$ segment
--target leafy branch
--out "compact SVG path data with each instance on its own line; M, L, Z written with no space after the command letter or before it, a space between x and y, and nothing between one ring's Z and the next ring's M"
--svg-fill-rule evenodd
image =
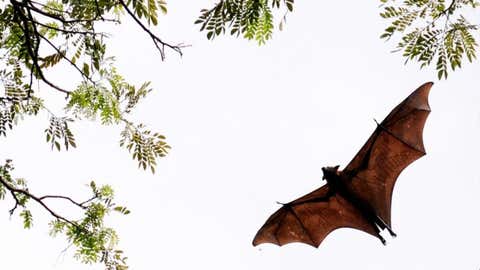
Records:
M158 133L153 133L149 130L146 130L144 125L142 124L135 125L125 120L125 127L121 134L120 145L126 147L130 153L133 153L133 159L138 160L138 166L144 169L150 168L151 172L155 173L156 159L158 157L163 157L167 154L170 147L165 141L165 136Z
M156 35L151 32L140 20L141 16L146 16L149 24L157 25L157 19L156 15L157 8L154 1L149 1L149 13L147 10L142 1L131 1L133 7L135 11L132 11L128 6L123 0L119 0L120 5L125 9L130 16L151 38L153 42L158 50L162 58L162 60L165 59L165 46L173 50L182 55L182 48L186 46L181 44L173 45L163 41ZM161 5L163 11L166 12L165 4L163 1L159 1L160 7Z
M272 8L279 9L285 5L286 9L284 16L279 24L279 28L283 30L283 25L286 21L286 14L293 11L294 0L221 0L210 9L202 9L201 14L194 24L201 24L200 31L207 31L207 39L214 39L215 37L225 33L226 29L230 29L230 35L241 36L249 40L255 39L260 44L264 44L267 40L271 38L274 26L273 21Z
M117 205L113 202L114 196L113 189L107 185L99 187L92 181L89 186L93 196L83 202L78 202L70 197L59 195L51 195L37 196L30 192L24 179L19 178L15 179L11 177L11 172L14 168L11 160L7 160L0 168L0 200L4 200L8 191L15 203L13 207L9 210L9 214L13 215L19 208L23 208L19 215L22 219L24 228L28 229L33 226L33 216L31 212L28 208L28 203L32 201L38 204L54 218L50 223L50 233L53 237L59 234L64 234L70 243L76 247L75 257L85 263L103 263L106 270L115 269L127 269L126 260L127 258L122 255L122 251L116 248L119 239L114 229L104 226L104 219L111 211L115 211L125 215L131 213L126 207ZM51 199L65 200L80 209L83 213L83 218L77 219L72 219L60 214L46 203Z
M131 114L136 105L152 91L148 83L144 83L139 88L128 83L113 69L109 72L105 72L104 81L99 82L95 88L87 84L80 85L72 94L66 108L76 116L79 117L84 116L93 119L99 116L102 123L106 125L124 123L125 127L120 134L121 137L120 146L124 147L131 153L134 160L137 160L139 167L145 169L149 168L154 174L157 158L166 156L170 147L165 140L165 136L147 129L143 123L136 124L128 120L127 116ZM103 85L105 81L109 84L109 88Z
M444 0L405 0L400 3L390 0L381 0L384 5L383 10L380 14L381 17L392 22L380 37L387 40L393 37L395 33L399 33L403 34L400 41L398 42L396 51L403 51L403 55L406 59L406 63L411 60L419 61L421 69L436 62L437 75L439 79L447 78L449 70L454 70L461 67L462 62L465 58L471 63L476 57L476 50L478 46L474 34L478 29L479 25L470 23L464 16L459 14L460 10L468 8L478 8L478 2L471 0L452 0L447 7Z
M24 114L36 114L41 110L47 111L50 115L49 127L45 129L46 140L54 149L60 150L63 145L66 150L76 146L75 138L69 126L81 118L96 119L98 114L102 124L107 125L126 120L133 107L152 89L145 90L150 83L145 83L138 89L128 84L118 72L113 68L114 58L106 56L108 34L97 31L99 24L119 24L124 11L151 38L163 61L165 57L165 50L170 49L182 56L182 44L174 45L163 40L151 31L150 26L158 24L159 13L166 13L166 2L159 0L146 0L128 1L104 0L67 1L53 0L44 1L24 0L10 0L0 11L0 62L3 66L0 70L0 78L6 93L0 96L0 135L6 136L7 130L11 129ZM66 95L67 104L65 108L67 115L57 116L43 106L43 101L36 96L37 89L44 85ZM49 79L48 70L58 67L61 63L65 63L72 68L78 79L76 85L60 86ZM44 84L34 84L35 79ZM114 87L126 89L120 91Z

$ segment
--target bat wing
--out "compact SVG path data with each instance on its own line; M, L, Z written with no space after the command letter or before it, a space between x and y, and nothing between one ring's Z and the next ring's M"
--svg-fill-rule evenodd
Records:
M423 130L425 122L430 111L428 100L428 94L433 83L425 83L417 89L401 103L379 124L374 132L365 144L353 159L345 168L342 173L351 179L351 184L352 188L357 195L364 200L368 201L375 210L377 215L391 228L391 198L395 183L397 178L404 168L425 154L423 142Z
M318 189L296 200L284 205L270 217L257 233L253 241L254 246L264 243L272 243L280 246L294 242L299 242L318 247L322 241L329 233L338 228L347 227L361 230L377 237L376 229L373 224L369 223L361 213L350 203L340 196L329 192L329 187L325 185Z

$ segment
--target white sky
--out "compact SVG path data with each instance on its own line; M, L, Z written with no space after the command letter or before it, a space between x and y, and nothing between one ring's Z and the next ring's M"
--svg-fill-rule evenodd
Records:
M167 40L191 44L182 58L168 51L166 62L162 62L149 38L128 20L115 31L110 53L117 56L119 71L135 84L151 79L155 90L134 115L153 129L163 132L173 148L169 156L160 161L156 175L138 170L127 151L117 146L121 127L103 127L94 122L78 122L73 126L79 147L66 153L52 151L44 141L43 131L48 124L46 115L24 121L7 138L0 141L0 159L12 158L16 164L15 176L27 178L32 192L66 194L80 200L89 194L85 184L91 180L114 185L118 202L124 202L132 211L131 215L119 218L115 214L110 220L121 236L121 246L128 256L131 269L324 269L479 269L478 249L480 236L478 155L480 148L480 96L478 74L479 63L465 64L461 71L450 74L448 81L437 81L433 70L419 70L415 64L405 66L401 55L388 53L396 44L386 43L378 38L386 24L378 15L377 3L329 1L298 1L283 32L277 32L266 46L259 47L254 43L228 37L209 42L193 23L200 9L211 6L211 1L170 1L168 15L162 18L158 33ZM278 207L276 201L287 202L321 186L321 166L346 165L375 128L373 119L382 120L390 110L418 86L427 81L435 81L430 97L432 111L425 127L424 138L427 155L406 169L399 178L393 195L392 216L393 228L398 235L394 240L387 236L387 247L366 233L350 229L342 229L331 233L318 249L299 243L280 247L265 244L255 248L250 244L257 230ZM64 253L65 241L48 237L47 214L36 207L33 230L23 231L19 217L8 218L11 200L0 203L0 251L1 269L102 269L101 265L85 266L72 259L73 248Z

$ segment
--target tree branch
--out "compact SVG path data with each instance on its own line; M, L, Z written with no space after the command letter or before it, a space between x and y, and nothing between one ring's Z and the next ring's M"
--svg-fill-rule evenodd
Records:
M85 201L80 203L80 205L84 206L85 204L97 198L98 198L96 194L95 196L94 196L89 199Z
M39 200L50 199L62 199L70 201L73 204L83 209L86 209L85 205L83 203L79 203L69 197L60 195L45 195L41 197L40 196ZM93 197L93 199L97 198L98 197Z
M96 35L104 37L108 37L108 35L107 34L102 32L98 33L91 31L86 31L70 30L58 28L50 25L47 25L38 21L31 21L35 24L37 24L46 28L58 31L64 33L72 34L91 35L93 36Z
M70 92L57 86L51 82L47 79L45 77L38 63L38 56L39 34L34 24L33 27L34 33L37 41L35 45L31 43L32 37L29 32L29 28L28 21L34 21L33 17L29 9L27 7L27 11L29 15L28 19L22 11L20 7L20 3L14 0L10 0L14 8L14 14L20 17L23 23L23 25L17 22L21 29L24 34L24 39L26 48L28 53L32 60L32 66L33 64L32 70L34 68L39 77L43 81L48 85L53 88L68 95L70 94ZM26 58L26 63L28 63L28 58Z
M122 0L118 0L121 5L127 12L144 31L150 36L161 55L161 59L164 60L165 58L165 47L167 47L175 51L180 54L181 57L183 53L181 49L185 47L187 46L185 46L180 44L176 45L172 45L163 41L157 36L150 31L135 15L129 8L126 3Z
M0 177L0 183L4 185L10 192L12 196L16 202L15 207L10 210L10 214L12 214L20 203L17 196L17 193L22 194L32 199L38 203L54 217L80 229L85 229L73 221L69 220L65 217L61 216L48 207L42 200L42 198L37 197L26 190L16 188L11 185L1 176Z
M72 65L83 77L89 81L94 85L96 85L96 82L94 81L86 74L75 64L68 58L65 55L62 51L53 44L50 40L43 36L44 35L39 34L39 37L46 41L57 53L61 54L62 58Z
M89 19L84 19L68 20L66 19L62 16L57 16L53 14L44 11L33 5L32 1L27 1L19 2L15 0L10 0L13 6L20 6L26 9L50 18L61 22L64 24L68 24L86 22L91 22L98 19L97 15L95 18ZM119 21L115 19L109 19L101 18L101 20L106 21L112 22L119 23ZM26 3L24 2L27 2L31 4L29 5Z

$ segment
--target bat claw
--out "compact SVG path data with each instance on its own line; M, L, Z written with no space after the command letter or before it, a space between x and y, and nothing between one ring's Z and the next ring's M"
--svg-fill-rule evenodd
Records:
M395 233L389 228L387 228L389 232L389 233L393 238L397 237L396 233Z
M380 239L383 245L386 246L387 244L386 240L382 237L380 235Z
M284 203L280 202L277 201L276 203L281 205L284 206L289 206L292 204L288 203Z

